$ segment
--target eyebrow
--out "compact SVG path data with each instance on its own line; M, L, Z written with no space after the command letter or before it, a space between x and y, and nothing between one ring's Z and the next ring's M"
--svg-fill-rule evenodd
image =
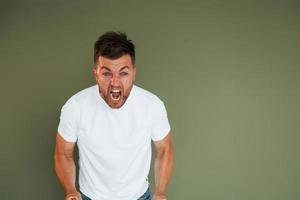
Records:
M110 71L111 71L108 67L104 66L103 65L100 69L100 70L104 69Z
M129 69L129 67L127 66L122 67L119 71L121 71L125 69Z
M103 66L99 69L102 70L106 70L111 71L108 67L104 66ZM129 69L129 67L127 66L125 66L123 67L118 71L126 70L124 69Z

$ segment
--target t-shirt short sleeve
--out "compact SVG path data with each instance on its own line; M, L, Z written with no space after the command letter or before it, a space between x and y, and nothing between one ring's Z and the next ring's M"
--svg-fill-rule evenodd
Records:
M66 141L71 142L76 142L77 140L77 133L78 125L80 117L80 111L78 103L72 98L70 98L63 106L61 110L60 121L58 127L58 132Z
M151 112L152 110L152 120L151 137L153 141L158 141L163 139L170 131L170 127L167 115L167 112L163 102L159 100L154 103Z

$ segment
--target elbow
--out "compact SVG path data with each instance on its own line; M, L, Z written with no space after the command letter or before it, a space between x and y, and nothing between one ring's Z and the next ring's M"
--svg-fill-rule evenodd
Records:
M173 160L174 154L173 148L172 144L168 144L170 145L165 146L162 148L158 148L156 152L157 153L157 157L161 158L165 158L166 157L171 160Z
M57 163L63 161L72 161L73 159L73 154L68 152L62 151L58 151L60 150L56 149L54 155L54 162Z

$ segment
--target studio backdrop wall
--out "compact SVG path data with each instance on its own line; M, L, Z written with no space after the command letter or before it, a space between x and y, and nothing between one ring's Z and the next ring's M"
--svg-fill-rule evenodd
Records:
M61 107L71 95L95 83L92 75L93 61L93 42L106 31L125 31L136 45L136 57L137 75L136 84L156 94L165 102L172 128L175 152L175 168L168 191L169 200L203 199L210 200L290 200L300 199L300 59L299 43L300 27L300 9L298 1L281 0L265 1L119 1L112 0L80 1L30 0L26 1L7 0L0 2L0 77L1 96L0 100L1 166L1 200L31 200L36 199L51 200L64 198L64 192L55 175L53 158L55 133L57 129ZM152 169L150 175L152 192L154 184Z

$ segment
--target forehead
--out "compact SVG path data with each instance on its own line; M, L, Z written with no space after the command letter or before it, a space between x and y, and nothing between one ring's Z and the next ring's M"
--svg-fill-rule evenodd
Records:
M113 70L117 70L126 66L130 69L133 68L133 67L130 55L126 54L116 59L111 59L101 56L99 57L98 61L98 65L101 69L101 67L105 67L110 69Z

